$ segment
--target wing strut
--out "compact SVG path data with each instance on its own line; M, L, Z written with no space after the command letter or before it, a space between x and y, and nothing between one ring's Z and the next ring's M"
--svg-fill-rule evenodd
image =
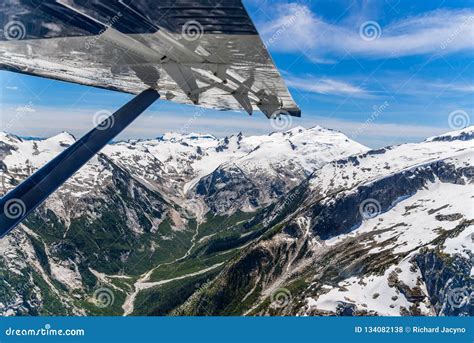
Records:
M25 218L29 214L85 164L109 142L121 132L155 101L161 96L156 90L148 89L138 95L114 113L60 154L0 199L0 238L5 235Z

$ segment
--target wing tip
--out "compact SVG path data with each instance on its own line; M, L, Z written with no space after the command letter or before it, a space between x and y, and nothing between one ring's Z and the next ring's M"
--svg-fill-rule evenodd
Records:
M301 117L301 109L297 108L290 108L288 109L284 109L284 111L285 111L291 116L297 117Z

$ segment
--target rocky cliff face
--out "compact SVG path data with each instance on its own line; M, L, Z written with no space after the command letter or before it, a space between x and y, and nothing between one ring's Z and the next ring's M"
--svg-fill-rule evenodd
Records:
M109 314L174 315L187 314L210 315L472 315L472 254L474 178L472 128L428 139L423 143L369 150L339 133L317 127L312 129L298 128L268 136L246 137L239 135L221 139L206 135L166 135L156 140L121 142L108 146L0 243L0 312L7 315L24 314ZM6 134L0 134L0 150L3 192L10 189L73 142L75 137L64 133L46 140L25 140Z

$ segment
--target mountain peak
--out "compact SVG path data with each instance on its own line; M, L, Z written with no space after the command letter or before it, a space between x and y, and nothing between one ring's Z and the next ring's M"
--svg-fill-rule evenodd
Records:
M181 133L173 132L165 132L161 137L162 140L177 141L185 139L189 140L208 139L216 139L215 135L210 134L196 133L194 132L185 134Z
M286 131L285 133L298 133L308 130L302 126L296 126Z
M6 138L11 136L11 135L4 131L0 131L0 138Z
M62 131L62 132L56 135L46 139L46 141L52 142L67 143L71 144L75 142L77 140L76 139L71 133L64 131Z
M15 135L8 133L4 131L0 131L0 140L6 140L13 141L17 142L22 140L21 138Z
M431 137L426 139L425 142L447 141L464 141L474 139L474 126L469 126L467 127L459 130L447 132L447 133L440 135Z

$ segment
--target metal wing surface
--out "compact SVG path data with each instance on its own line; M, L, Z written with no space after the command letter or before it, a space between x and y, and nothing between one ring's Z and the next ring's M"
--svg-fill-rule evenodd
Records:
M150 88L158 90L163 98L179 103L192 104L223 110L244 110L250 113L259 109L269 117L276 114L285 114L300 116L300 110L294 101L241 1L237 0L108 0L5 0L0 2L0 26L3 30L0 40L0 68L22 73L136 94Z

